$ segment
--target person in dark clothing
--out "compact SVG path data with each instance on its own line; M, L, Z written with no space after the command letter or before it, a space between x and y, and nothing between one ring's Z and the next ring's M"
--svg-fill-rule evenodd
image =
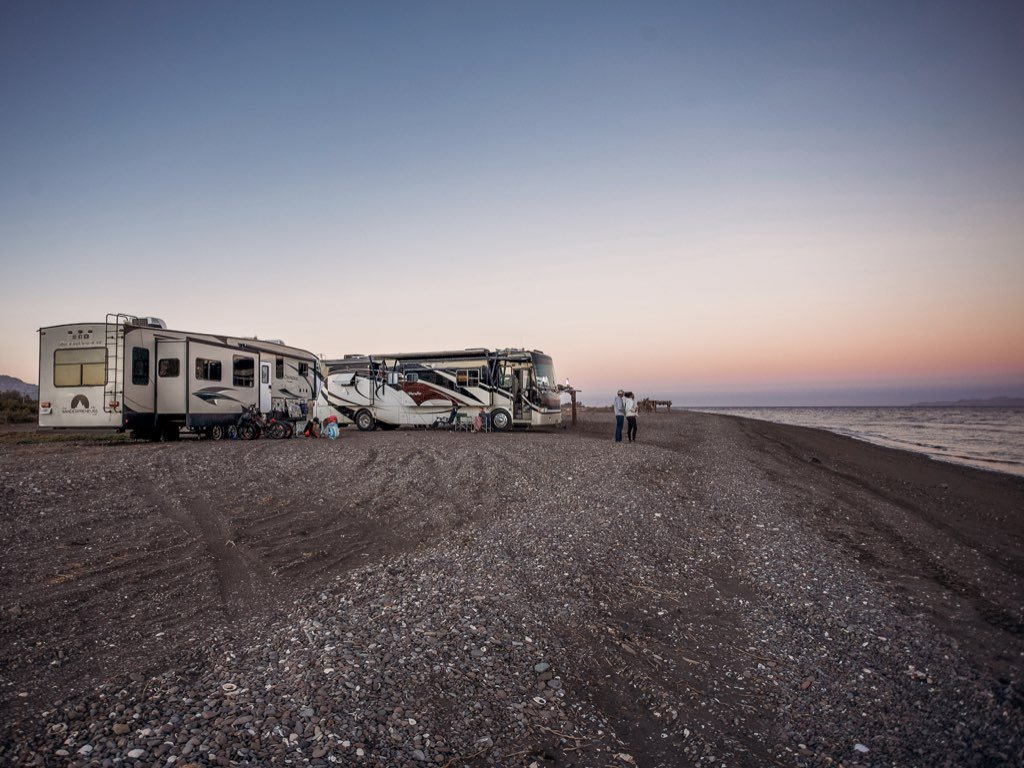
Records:
M625 410L623 398L624 391L619 389L613 403L613 409L615 416L616 423L615 432L615 442L619 443L622 442L622 433L624 421Z

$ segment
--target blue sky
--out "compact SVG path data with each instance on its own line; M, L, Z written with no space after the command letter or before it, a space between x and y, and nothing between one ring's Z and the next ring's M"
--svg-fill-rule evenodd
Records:
M573 382L599 401L620 385L646 394L727 404L886 396L909 399L938 387L1024 394L1024 7L1017 3L297 3L13 3L0 10L0 256L6 284L17 287L0 309L0 371L34 381L38 326L97 319L114 310L161 316L173 327L279 338L324 354L507 345L544 348Z

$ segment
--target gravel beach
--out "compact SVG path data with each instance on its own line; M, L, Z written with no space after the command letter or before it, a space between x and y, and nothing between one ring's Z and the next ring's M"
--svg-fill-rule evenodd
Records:
M0 765L195 766L219 765L490 766L1008 766L1024 763L1024 479L952 465L814 430L693 412L643 415L637 444L614 444L611 415L585 411L577 427L532 433L474 434L412 430L360 433L348 428L337 441L182 441L156 444L0 443L0 494L3 516L0 574Z

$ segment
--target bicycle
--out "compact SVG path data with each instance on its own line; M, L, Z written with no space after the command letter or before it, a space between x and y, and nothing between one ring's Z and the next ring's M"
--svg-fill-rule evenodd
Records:
M253 406L244 407L236 425L238 438L250 440L265 436L269 439L284 439L293 436L294 429L290 422L283 420L278 420L275 416L266 417Z

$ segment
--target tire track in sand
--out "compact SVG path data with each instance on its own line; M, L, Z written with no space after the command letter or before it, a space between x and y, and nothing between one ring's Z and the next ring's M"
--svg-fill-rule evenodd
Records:
M163 515L181 526L195 541L214 573L222 607L231 619L247 617L270 600L275 592L272 573L259 556L236 542L230 521L200 493L190 490L203 488L202 482L190 482L189 469L183 454L173 453L178 445L155 447L149 475L143 487L143 494L147 501Z

